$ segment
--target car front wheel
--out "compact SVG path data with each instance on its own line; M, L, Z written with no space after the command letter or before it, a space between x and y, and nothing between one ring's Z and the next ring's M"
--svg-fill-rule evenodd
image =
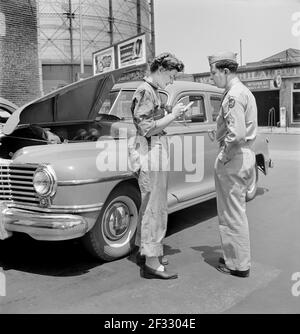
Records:
M257 165L255 165L253 174L252 175L251 180L246 193L246 201L249 201L255 198L257 192L258 176L258 169Z
M88 251L94 256L106 261L111 261L126 255L131 251L134 246L134 240L138 219L138 212L140 205L140 194L138 189L131 184L123 184L112 192L106 201L93 228L83 237L83 242Z

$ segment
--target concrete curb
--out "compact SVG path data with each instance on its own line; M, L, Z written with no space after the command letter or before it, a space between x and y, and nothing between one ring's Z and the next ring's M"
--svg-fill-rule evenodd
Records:
M266 127L258 127L258 133L269 134L287 134L300 135L300 128L282 128L272 127L274 128Z

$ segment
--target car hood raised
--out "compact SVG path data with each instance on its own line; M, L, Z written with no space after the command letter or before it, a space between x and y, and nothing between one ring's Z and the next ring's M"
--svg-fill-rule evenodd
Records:
M10 113L14 112L18 107L17 105L10 101L0 97L0 109L4 110Z
M97 75L74 83L54 91L19 108L12 114L5 124L2 132L7 135L11 134L19 124L33 124L58 122L95 119L103 102L114 85L121 75L124 70L117 70L109 73Z

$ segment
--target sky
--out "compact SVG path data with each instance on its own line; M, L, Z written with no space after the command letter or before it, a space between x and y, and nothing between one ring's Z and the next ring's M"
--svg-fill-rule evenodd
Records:
M238 58L240 62L240 40L242 40L242 64L261 60L289 48L300 49L300 0L154 0L156 54L166 51L173 53L185 63L185 73L197 73L209 71L207 56L217 52L226 51L233 51L238 53Z

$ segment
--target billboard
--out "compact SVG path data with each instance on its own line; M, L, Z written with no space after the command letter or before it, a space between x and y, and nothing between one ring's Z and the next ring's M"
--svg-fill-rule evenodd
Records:
M116 69L115 62L115 50L114 46L107 48L93 53L93 75L98 74L106 72L115 70Z
M116 69L123 68L130 66L137 65L135 66L147 64L146 45L146 37L144 33L140 35L136 36L129 39L113 45L111 47L100 50L93 53L93 75L97 74L112 71Z
M137 36L121 43L117 44L118 66L120 68L122 68L133 65L140 65L146 63L147 60L146 55L146 45L145 34L139 36Z

